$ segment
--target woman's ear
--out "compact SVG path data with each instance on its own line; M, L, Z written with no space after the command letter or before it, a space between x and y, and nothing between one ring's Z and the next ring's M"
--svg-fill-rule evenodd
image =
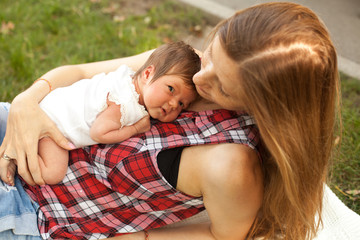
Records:
M143 75L142 79L147 83L151 81L153 76L154 76L155 70L155 69L154 65L149 65L151 66L146 67L143 72L142 75Z

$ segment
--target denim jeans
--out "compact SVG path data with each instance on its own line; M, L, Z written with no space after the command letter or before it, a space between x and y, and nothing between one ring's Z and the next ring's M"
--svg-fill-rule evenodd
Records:
M0 146L2 143L3 139L5 135L6 130L7 120L8 112L10 107L10 103L8 103L0 102Z
M38 207L37 203L33 202L23 188L22 183L17 175L15 178L15 186L10 186L0 180L0 240L4 239L9 240L15 239L17 240L22 239L33 240L41 239L37 225L37 211ZM7 121L8 112L10 107L10 103L4 103L0 102L0 143L2 143L5 134Z

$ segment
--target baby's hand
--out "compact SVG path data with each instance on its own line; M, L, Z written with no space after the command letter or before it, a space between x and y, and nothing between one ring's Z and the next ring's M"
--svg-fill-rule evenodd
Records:
M144 117L134 124L133 127L136 129L137 133L138 135L138 133L142 133L150 130L150 116L148 115Z

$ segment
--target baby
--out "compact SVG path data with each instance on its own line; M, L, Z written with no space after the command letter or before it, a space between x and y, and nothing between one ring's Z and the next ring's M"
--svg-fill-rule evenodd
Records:
M142 67L135 74L127 65L122 65L114 72L98 74L91 79L84 79L75 83L68 87L58 88L51 92L41 101L40 106L57 125L64 135L78 148L99 143L107 144L121 142L134 135L150 130L150 117L163 122L169 122L175 120L182 110L188 107L198 96L192 81L192 76L200 70L200 58L191 47L183 42L176 42L163 45L156 49ZM66 173L69 159L68 151L60 147L48 136L39 141L39 162L43 179L48 184L56 184L63 180ZM9 165L8 178L8 184L13 185L14 181L15 167ZM15 164L12 160L10 164Z

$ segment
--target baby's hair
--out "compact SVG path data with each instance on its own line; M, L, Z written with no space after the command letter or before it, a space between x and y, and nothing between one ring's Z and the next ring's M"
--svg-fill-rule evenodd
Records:
M185 85L190 87L195 90L195 86L192 80L193 75L199 71L201 67L200 59L191 46L181 41L178 42L173 42L162 45L155 50L150 56L143 66L134 74L134 79L138 78L145 69L149 66L153 65L155 68L155 72L153 77L152 82L161 77L165 75L176 75L181 77L184 81Z

